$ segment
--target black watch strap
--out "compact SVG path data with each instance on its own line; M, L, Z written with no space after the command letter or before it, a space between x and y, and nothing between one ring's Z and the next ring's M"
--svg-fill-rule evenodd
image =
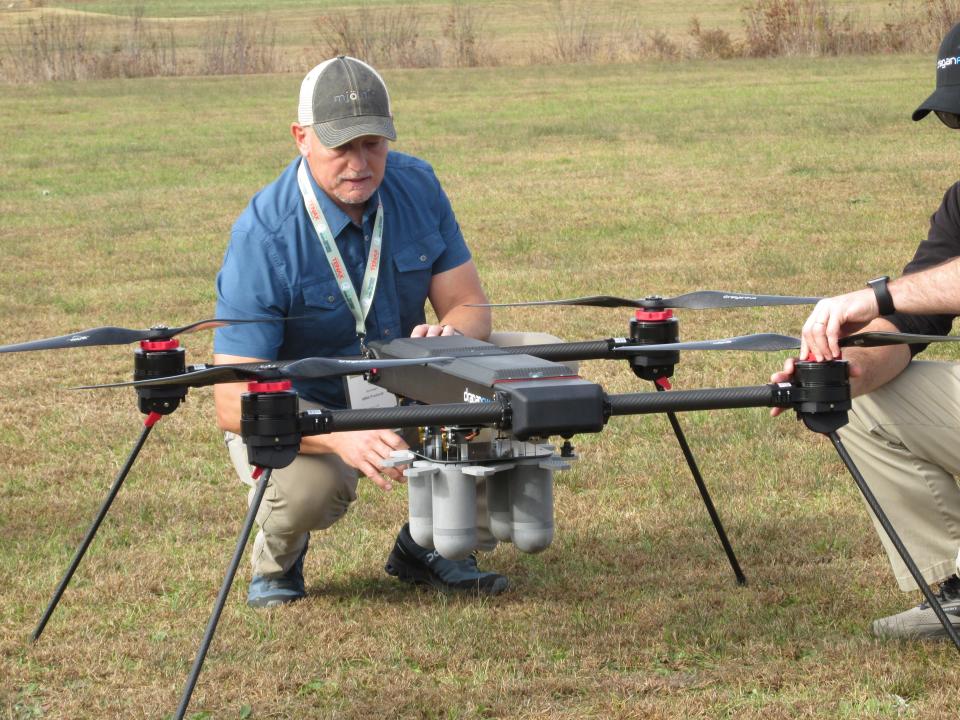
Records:
M890 278L885 275L868 281L867 285L873 289L878 304L879 314L885 316L894 314L896 311L892 297L887 285Z

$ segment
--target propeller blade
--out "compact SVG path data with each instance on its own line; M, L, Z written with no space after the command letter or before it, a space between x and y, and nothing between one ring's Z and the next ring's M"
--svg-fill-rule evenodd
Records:
M778 351L800 349L800 339L790 336L768 333L748 335L716 340L696 341L656 344L621 345L612 349L616 353L631 354L636 355L657 352L704 350ZM943 342L960 342L960 337L954 336L925 335L889 332L867 332L840 338L839 343L840 347L871 347L906 344L921 344Z
M84 390L123 387L152 387L175 386L200 387L221 383L289 379L314 379L364 373L373 370L406 366L434 364L455 359L446 355L427 358L409 359L372 359L308 358L299 360L258 363L246 363L222 365L210 365L184 373L167 377L76 387L71 389Z
M162 326L142 330L108 326L89 329L66 335L0 346L0 353L17 352L78 347L120 345L143 341L153 341L170 339L179 334L228 325L288 320L293 318L269 318L245 319L211 318L179 327L170 328Z
M349 359L316 357L293 361L281 370L282 375L291 379L312 379L364 373L373 370L408 366L432 364L453 360L453 356L436 356L428 358L400 359Z
M602 307L628 307L643 308L641 301L613 296L597 295L569 299L536 301L507 303L473 304L467 306L474 307L504 307L527 306L560 305L572 305Z
M960 337L947 335L948 336L871 331L852 335L839 339L839 346L844 347L871 347L901 344L922 344L944 342L960 342Z
M698 291L670 298L654 296L638 299L630 299L621 297L602 295L556 300L470 305L474 307L503 307L557 305L567 305L601 307L629 307L651 310L660 310L669 308L686 309L713 309L739 307L758 307L762 306L815 304L822 298L816 297L769 295L760 295L719 291Z
M686 351L693 350L726 350L759 351L771 352L784 350L799 349L800 345L799 338L783 335L766 333L741 336L715 340L678 342L674 343L627 345L614 348L614 352L635 355L656 352Z
M0 353L17 352L78 347L127 344L143 339L145 331L140 331L116 327L101 327L80 331L72 334L0 346Z
M697 291L670 298L654 299L641 301L650 307L661 308L694 309L714 309L740 307L755 307L785 305L796 305L815 304L822 298L816 297L770 295L759 295L721 291Z

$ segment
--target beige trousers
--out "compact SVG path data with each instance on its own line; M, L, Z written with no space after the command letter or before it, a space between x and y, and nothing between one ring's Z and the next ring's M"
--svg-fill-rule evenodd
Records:
M936 583L956 572L958 549L960 545L960 488L956 482L960 471L960 363L914 361L894 380L871 393L854 399L849 424L840 430L841 439L928 583ZM915 590L917 586L902 560L871 513L899 586L904 591Z
M256 518L259 528L251 555L254 574L269 577L281 575L291 568L307 544L309 532L328 528L345 515L356 496L358 473L334 454L314 455L301 454L287 467L273 471ZM255 484L247 458L247 449L240 436L227 432L225 439L232 463L241 481L249 486L248 503L253 499ZM504 332L491 335L490 342L500 346L542 344L561 342L557 337L543 333ZM300 410L317 409L319 405L300 399Z

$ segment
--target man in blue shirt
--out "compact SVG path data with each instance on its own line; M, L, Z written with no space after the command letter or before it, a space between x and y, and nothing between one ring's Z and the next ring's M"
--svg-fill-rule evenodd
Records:
M376 70L355 58L341 56L317 65L302 81L297 121L290 128L300 154L275 181L256 194L235 224L217 281L218 317L298 317L287 322L238 325L217 329L214 362L235 363L360 354L361 334L368 340L457 334L487 340L491 327L489 309L466 306L487 301L452 209L431 167L425 161L388 150L388 142L396 139L388 91ZM392 451L407 447L402 438L388 429L305 437L296 460L288 467L274 472L257 516L259 528L252 555L254 576L247 595L250 606L266 607L294 601L305 596L302 568L310 531L327 528L344 515L355 496L359 472L387 491L403 477L398 469L379 466ZM404 525L388 561L387 571L405 581L496 595L508 586L505 576L477 570L475 558L452 562L415 544ZM241 384L222 384L215 387L217 416L238 475L253 489L244 444L239 436ZM303 407L345 407L345 399L340 380L295 383ZM428 298L439 321L436 325L425 321L424 303Z

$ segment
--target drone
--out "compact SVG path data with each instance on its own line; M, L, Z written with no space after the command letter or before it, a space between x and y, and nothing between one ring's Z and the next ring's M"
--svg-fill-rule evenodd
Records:
M33 642L38 640L155 424L182 404L190 388L229 382L249 383L241 399L241 433L257 485L174 717L184 717L273 470L292 464L304 436L363 429L412 429L410 450L394 452L384 466L402 467L408 481L409 527L416 542L455 560L500 541L512 543L520 552L539 553L553 542L553 473L567 469L577 456L570 440L576 435L601 432L615 416L666 413L739 585L747 583L677 419L677 412L755 407L792 408L808 429L829 437L844 464L959 652L960 638L844 446L837 431L846 423L851 404L847 361L816 362L811 358L798 360L792 381L758 386L673 390L669 382L683 351L776 351L800 349L798 337L764 334L681 343L678 321L671 310L813 304L820 298L702 291L670 298L653 295L638 300L608 296L490 305L579 305L634 308L628 337L504 347L459 335L369 342L364 358L311 358L275 362L188 366L176 335L235 323L279 321L275 318L232 319L214 318L178 327L158 326L145 330L109 327L0 347L0 353L136 343L133 380L78 388L87 391L129 386L136 390L144 426L33 633ZM397 407L299 410L296 379L360 375L401 399ZM656 392L608 394L601 386L579 376L566 362L597 359L627 361L637 378L653 382ZM868 332L840 339L841 347L960 341L960 337ZM486 503L478 503L478 492L485 492ZM550 439L560 437L560 450Z

